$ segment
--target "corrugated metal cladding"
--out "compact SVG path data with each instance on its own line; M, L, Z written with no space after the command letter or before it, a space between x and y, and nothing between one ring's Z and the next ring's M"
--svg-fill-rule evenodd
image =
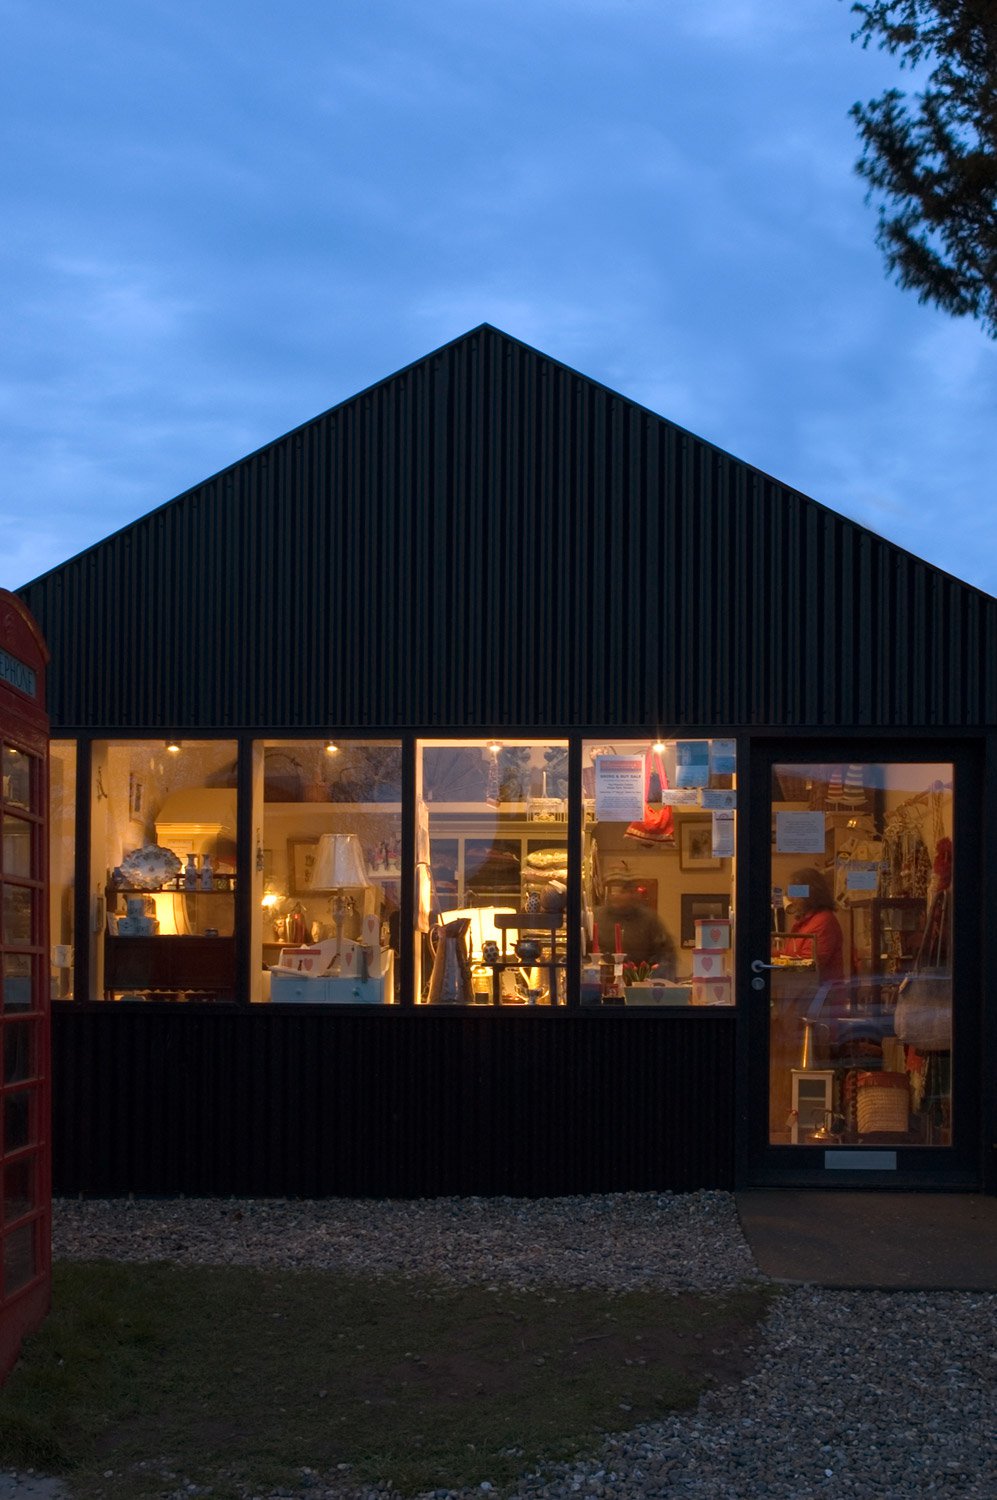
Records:
M503 1014L459 1013L418 1014L394 1009L359 1016L321 1007L295 1014L264 1006L248 1014L203 1007L53 1007L53 1068L59 1105L53 1120L53 1189L59 1195L175 1194L349 1196L527 1195L734 1186L734 1022L721 1014L669 1021L622 1015Z
M485 325L291 433L21 590L53 650L49 700L56 727L147 728L604 725L971 726L997 722L997 602L584 377Z

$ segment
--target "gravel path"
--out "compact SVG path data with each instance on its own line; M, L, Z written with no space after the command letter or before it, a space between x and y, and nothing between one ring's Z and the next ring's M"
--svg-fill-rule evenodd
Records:
M514 1492L519 1497L697 1497L701 1500L806 1500L813 1496L996 1500L997 1485L997 1295L977 1293L852 1292L804 1287L789 1289L775 1304L761 1335L754 1373L742 1383L707 1393L694 1411L608 1438L601 1451L587 1460L522 1477ZM716 1292L758 1275L729 1194L706 1192L686 1195L642 1194L540 1201L467 1199L409 1203L181 1200L166 1202L60 1202L55 1214L54 1251L60 1257L127 1259L402 1272L529 1286L551 1281L619 1289L647 1286ZM298 1489L273 1495L336 1500L388 1491L352 1491L309 1472ZM61 1496L65 1491L21 1488L32 1476L0 1476L0 1497ZM468 1491L435 1491L438 1500L488 1496L488 1483Z

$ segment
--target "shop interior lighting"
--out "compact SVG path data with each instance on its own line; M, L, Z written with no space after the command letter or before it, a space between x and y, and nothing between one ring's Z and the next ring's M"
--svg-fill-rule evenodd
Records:
M166 740L165 745L166 752L172 755L180 754L181 750L181 742L177 739L171 738Z
M666 749L666 744L660 737L652 744L652 751L656 754L663 754Z
M325 749L325 753L330 756L333 756L339 753L340 746L333 740L326 741Z
M439 920L442 925L461 919L467 919L470 923L468 934L471 961L481 961L484 943L491 940L501 949L503 938L502 930L497 926L495 919L498 913L514 915L516 909L512 906L471 907L441 912Z
M489 752L494 755L498 755L502 748L502 742L497 739L492 739L487 742L487 748Z

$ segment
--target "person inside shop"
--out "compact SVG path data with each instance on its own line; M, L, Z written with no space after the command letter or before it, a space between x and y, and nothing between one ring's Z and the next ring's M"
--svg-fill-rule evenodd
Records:
M674 942L656 911L641 901L634 881L612 883L607 886L605 903L597 908L595 915L600 944L603 950L610 951L615 941L615 928L620 927L622 950L628 963L650 963L655 976L672 980L676 977L676 950Z
M792 872L784 905L790 922L788 939L783 950L788 956L805 959L815 957L819 983L844 979L843 946L843 932L836 915L833 892L827 878L815 868L805 868Z

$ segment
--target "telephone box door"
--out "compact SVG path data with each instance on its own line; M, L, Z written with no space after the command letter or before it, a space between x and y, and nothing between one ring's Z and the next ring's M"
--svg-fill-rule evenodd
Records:
M34 621L16 597L0 589L0 926L0 1379L4 1378L17 1358L23 1336L38 1327L49 1309L51 1253L50 1062L49 1019L50 972L47 927L48 722L45 710L45 670L48 654Z

